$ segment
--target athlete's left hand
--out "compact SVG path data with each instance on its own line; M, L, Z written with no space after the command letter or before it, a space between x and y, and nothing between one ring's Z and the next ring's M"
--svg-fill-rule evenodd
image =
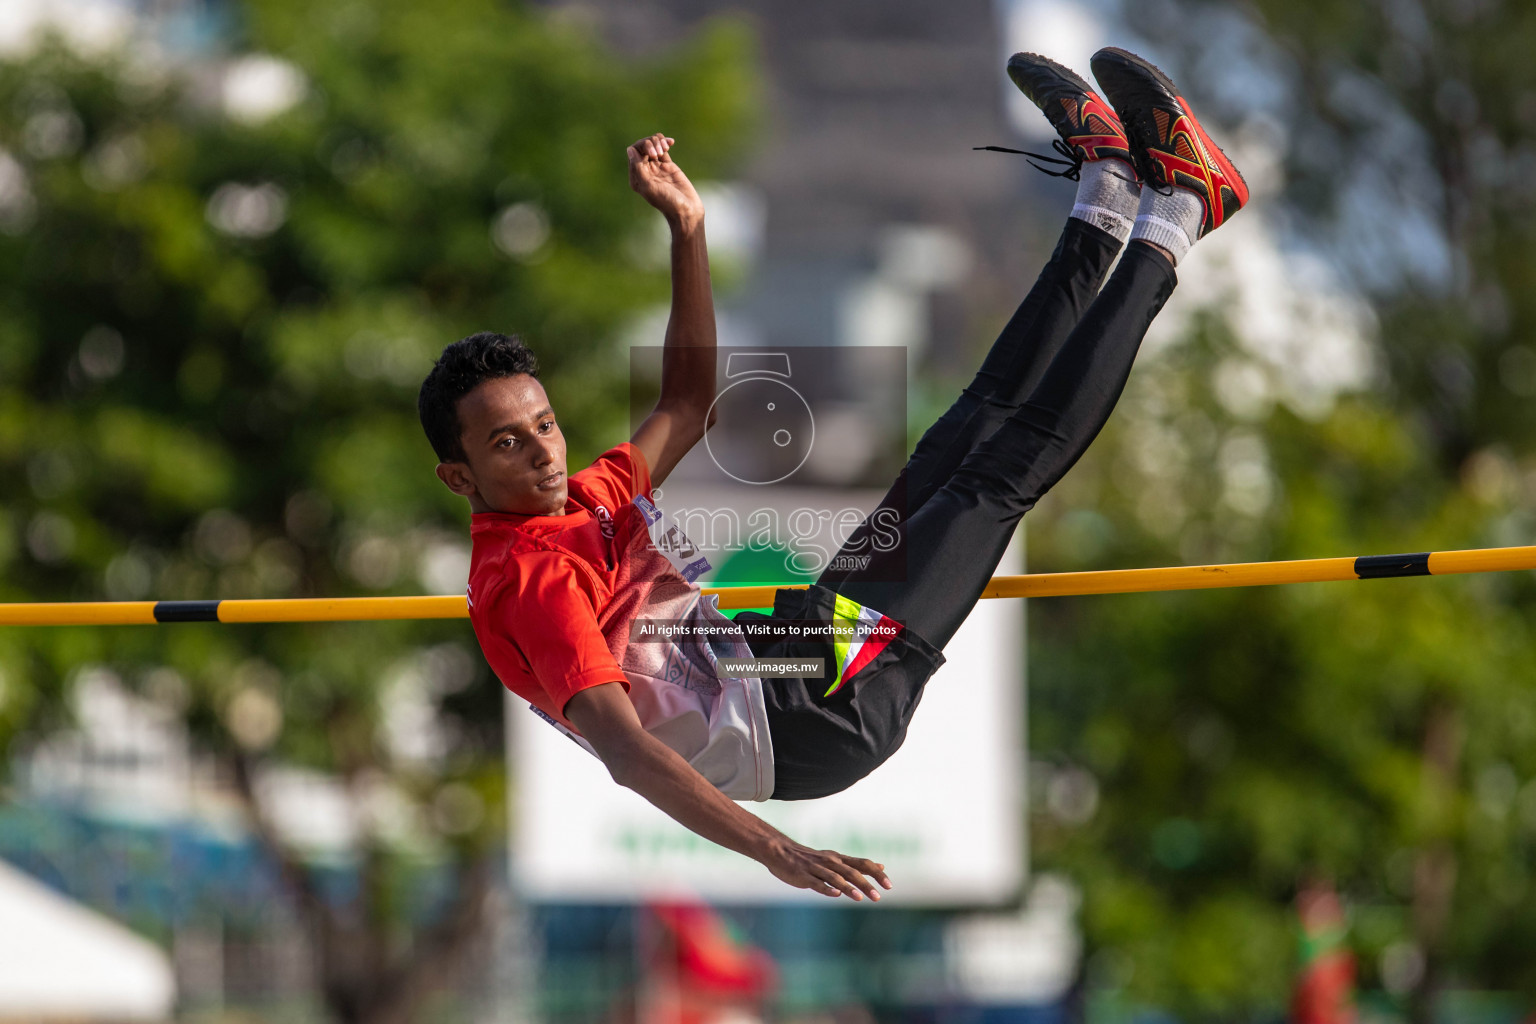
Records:
M888 890L893 888L883 866L868 859L849 856L832 850L817 850L800 844L781 834L758 859L781 881L831 897L846 896L857 902L865 898L878 902L881 888Z
M637 193L665 216L674 228L691 229L703 221L703 203L686 175L670 158L669 151L675 140L660 133L639 140L627 149L630 185Z

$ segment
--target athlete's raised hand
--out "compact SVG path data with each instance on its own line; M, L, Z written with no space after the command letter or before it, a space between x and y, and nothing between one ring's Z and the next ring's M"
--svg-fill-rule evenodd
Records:
M775 844L763 862L777 878L795 887L804 888L831 897L846 895L857 902L866 897L875 901L881 899L878 886L888 890L892 885L882 865L866 859L848 856L829 850L814 850L786 838Z
M674 227L693 227L703 219L703 204L693 186L681 169L670 158L669 151L675 140L659 133L637 141L627 149L630 186L649 203L664 215Z

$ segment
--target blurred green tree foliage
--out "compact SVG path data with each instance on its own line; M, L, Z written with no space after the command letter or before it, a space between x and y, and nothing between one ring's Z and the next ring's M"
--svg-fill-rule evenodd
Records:
M459 586L467 566L467 509L438 483L415 413L415 391L443 344L479 329L521 331L538 350L578 465L624 436L627 357L614 338L623 323L666 297L665 261L655 262L655 214L627 190L625 145L659 128L678 138L676 157L698 181L727 175L750 130L756 81L748 37L735 23L715 21L679 50L642 60L611 52L580 26L501 0L249 1L227 58L162 59L150 45L82 57L58 40L0 67L0 598L8 601L398 594ZM314 941L325 1002L337 1021L407 1021L480 931L488 880L502 841L501 696L463 623L24 630L0 631L0 747L68 725L70 687L83 665L108 666L129 688L183 716L199 749L215 754L287 873ZM270 822L257 792L263 766L280 762L335 773L362 809L390 805L399 813L363 814L354 860L362 883L354 900L327 900ZM410 919L401 874L422 861L451 867L454 890L431 921Z
M1202 1020L1246 1019L1284 1007L1297 963L1294 894L1311 879L1336 885L1347 901L1361 984L1413 1021L1427 1021L1447 988L1501 989L1536 1000L1536 884L1535 585L1528 574L1217 592L1036 602L1032 671L1032 748L1049 766L1038 774L1034 837L1040 862L1073 872L1085 886L1089 983ZM1170 55L1200 109L1212 110L1272 201L1263 215L1335 261L1326 286L1340 282L1368 298L1375 323L1371 379L1325 403L1293 395L1302 360L1255 350L1254 314L1237 293L1216 296L1175 345L1144 358L1106 436L1032 520L1033 569L1046 570L1329 556L1533 543L1536 533L1536 369L1532 154L1536 154L1536 11L1522 5L1451 0L1221 4L1162 1L1125 7L1131 23Z

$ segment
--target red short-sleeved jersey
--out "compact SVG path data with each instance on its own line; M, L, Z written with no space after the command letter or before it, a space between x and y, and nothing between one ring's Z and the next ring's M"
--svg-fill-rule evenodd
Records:
M473 516L469 596L471 620L484 654L501 681L547 719L576 736L563 711L572 696L586 688L615 681L625 686L643 727L679 753L725 794L737 799L767 799L774 789L772 752L760 679L721 676L718 658L751 656L741 632L693 582L710 566L677 525L651 503L649 469L640 450L624 442L569 479L565 514L551 517L485 513ZM701 626L689 639L631 639L632 626L641 619L677 621Z
M499 513L475 513L472 524L473 555L469 586L471 617L484 654L503 684L561 723L565 704L580 690L612 681L630 686L599 625L599 617L621 584L621 554L645 525L630 503L638 495L650 493L650 476L642 453L626 442L599 457L590 467L568 477L568 500L563 515L534 516Z

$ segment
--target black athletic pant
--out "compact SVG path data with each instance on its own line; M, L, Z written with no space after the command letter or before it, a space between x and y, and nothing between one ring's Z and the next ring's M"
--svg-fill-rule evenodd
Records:
M807 799L842 790L864 776L899 747L928 675L987 585L1025 512L1070 469L1098 434L1118 400L1145 332L1177 282L1168 259L1142 242L1130 244L1109 282L1099 289L1121 245L1112 235L1073 217L1036 283L996 341L970 385L925 434L880 506L898 518L899 545L884 553L872 547L867 524L849 538L843 553L874 556L862 570L826 572L809 592L781 590L774 606L776 619L831 616L832 593L841 594L904 624L901 653L827 697L819 680L765 679L765 698L774 749L777 799ZM795 653L790 648L763 648L758 655Z
M997 567L1021 517L1071 468L1103 427L1123 389L1142 338L1177 281L1168 259L1142 243L1132 243L1102 293L1099 288L1120 246L1116 238L1082 220L1071 218L1039 279L994 344L971 384L925 434L880 506L899 512L901 542L894 550L879 552L866 542L866 527L850 538L844 551L873 555L864 569L823 574L817 583L886 614L942 650L972 609Z

